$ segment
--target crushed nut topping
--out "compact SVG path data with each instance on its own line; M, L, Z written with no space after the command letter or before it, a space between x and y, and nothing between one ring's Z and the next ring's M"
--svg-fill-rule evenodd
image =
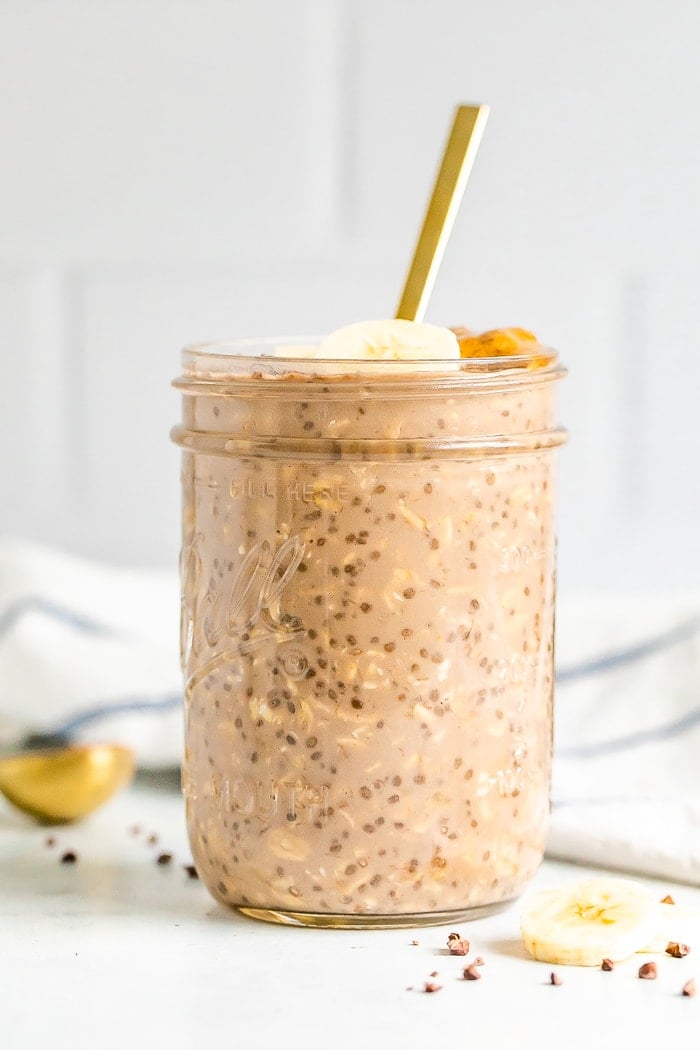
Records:
M655 980L658 975L657 967L655 962L648 962L639 967L638 975L640 979Z
M676 942L669 942L665 950L665 953L674 958L682 958L688 955L690 951L690 947L688 945Z
M465 956L468 954L470 947L470 942L462 937L459 933L453 932L449 934L447 941L447 946L451 955L458 956Z

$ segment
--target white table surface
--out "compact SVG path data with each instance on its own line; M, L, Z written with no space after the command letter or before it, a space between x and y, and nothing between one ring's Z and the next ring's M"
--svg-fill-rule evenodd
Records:
M189 878L181 865L190 861L179 794L141 785L131 788L82 825L50 831L32 825L0 801L0 1046L5 1050L36 1047L69 1048L179 1047L293 1050L377 1048L567 1048L686 1046L691 1050L700 1045L700 998L682 998L679 991L690 976L700 977L700 944L684 960L658 956L659 978L654 982L638 980L639 956L606 973L596 969L556 968L565 982L557 988L549 985L550 966L529 960L519 942L517 903L498 915L460 926L486 962L480 982L462 981L463 960L445 955L446 926L416 931L323 931L275 926L246 919L215 904L200 883ZM581 876L583 868L546 861L533 888ZM670 891L678 902L700 907L700 889L646 880L660 897ZM442 991L426 995L422 986L435 969ZM174 853L173 865L160 868L154 860L160 850ZM60 865L60 854L70 848L79 854L77 865ZM157 847L145 843L149 832L160 835ZM128 830L137 822L145 830L137 837ZM45 845L48 833L58 840L53 849Z

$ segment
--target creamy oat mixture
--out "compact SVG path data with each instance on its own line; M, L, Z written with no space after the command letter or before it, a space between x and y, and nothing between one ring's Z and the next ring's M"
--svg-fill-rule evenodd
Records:
M551 355L536 368L492 367L481 386L451 369L408 375L324 374L322 369L271 377L267 370L191 385L185 398L184 451L183 654L186 683L186 752L183 775L189 833L198 871L213 894L227 904L253 909L379 917L471 910L515 897L542 859L547 821L551 750L554 582L553 484L554 382ZM454 447L488 434L516 447Z

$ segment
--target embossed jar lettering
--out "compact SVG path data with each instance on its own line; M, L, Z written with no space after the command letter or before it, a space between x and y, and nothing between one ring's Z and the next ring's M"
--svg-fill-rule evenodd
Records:
M201 536L182 554L183 595L181 621L181 646L186 673L193 674L198 670L197 661L205 650L215 650L223 639L236 641L236 653L247 653L269 642L276 643L288 642L303 636L304 632L300 619L284 613L283 593L300 564L304 554L304 543L297 535L284 541L274 554L270 543L266 540L254 543L242 559L226 590L211 588L201 589L204 573L199 549Z

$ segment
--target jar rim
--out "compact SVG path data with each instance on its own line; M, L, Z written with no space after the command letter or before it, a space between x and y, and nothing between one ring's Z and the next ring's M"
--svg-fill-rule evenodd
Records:
M369 360L286 356L274 354L277 347L318 345L318 336L255 338L205 342L188 345L182 351L183 375L172 384L182 390L195 389L200 392L224 393L227 384L235 381L237 388L241 384L266 382L269 387L303 385L324 380L347 387L354 384L367 385L377 383L385 390L391 385L412 385L430 383L432 387L444 385L462 387L473 384L480 388L503 384L512 385L557 379L565 375L565 369L559 364L557 351L539 344L530 353L507 356L434 359Z

